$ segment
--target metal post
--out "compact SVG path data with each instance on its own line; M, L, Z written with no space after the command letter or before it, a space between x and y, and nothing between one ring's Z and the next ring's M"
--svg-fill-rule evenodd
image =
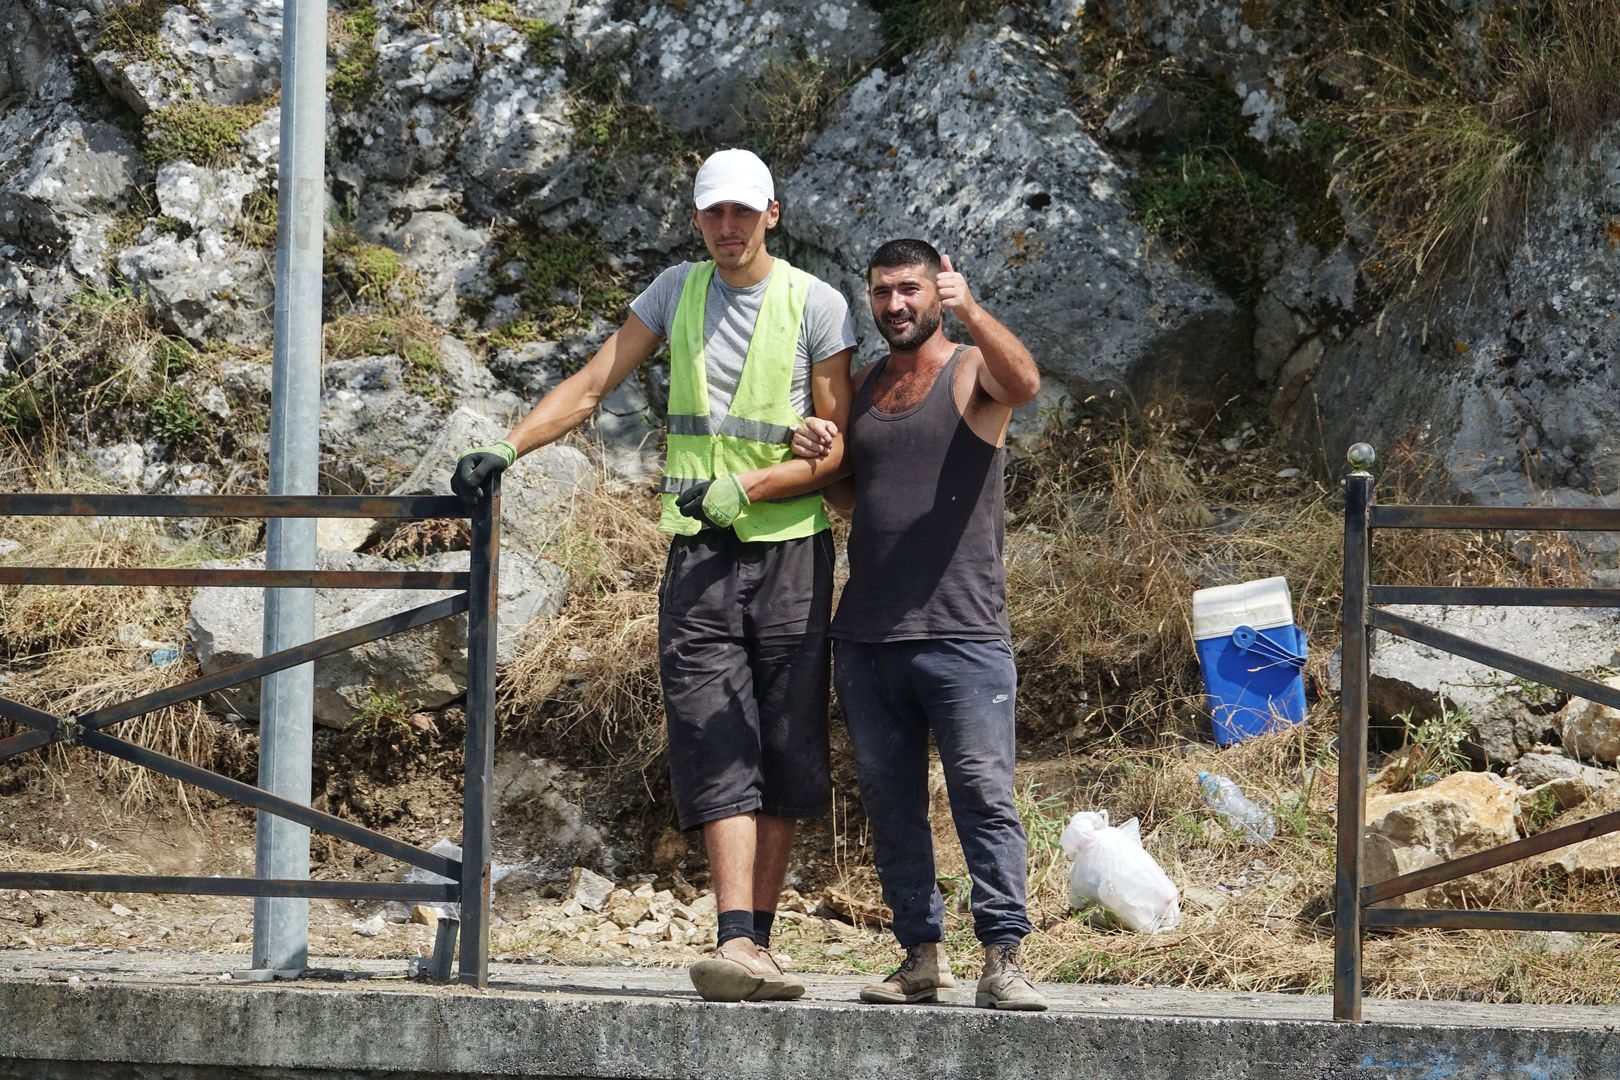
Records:
M462 858L460 981L484 988L488 981L492 793L495 733L495 673L500 502L499 477L492 478L489 496L477 504L472 513L467 651L468 655Z
M322 342L321 305L324 210L326 0L288 0L283 9L281 104L269 490L270 494L312 495L317 492ZM262 678L259 786L278 795L307 805L311 792L314 666L304 665ZM303 970L308 961L308 900L264 897L254 903L253 967ZM262 812L258 816L256 871L263 878L302 879L309 875L309 828ZM307 589L272 589L265 592L264 653L303 644L314 636L314 592ZM270 520L267 531L267 566L272 569L309 569L315 564L316 524L312 518Z
M1361 1021L1362 985L1361 851L1363 842L1367 756L1369 525L1368 509L1371 500L1373 451L1366 443L1352 445L1348 455L1353 471L1345 482L1344 578L1342 616L1341 709L1338 743L1339 762L1335 897L1334 1020L1344 1022Z

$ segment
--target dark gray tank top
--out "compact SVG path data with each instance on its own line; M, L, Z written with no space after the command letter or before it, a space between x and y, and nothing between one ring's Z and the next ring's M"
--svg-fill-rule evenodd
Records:
M955 372L966 346L959 346L921 403L902 413L888 414L873 407L873 394L888 358L879 361L856 394L846 436L853 462L857 501L847 546L850 574L830 630L832 637L859 642L884 642L923 639L1010 640L1003 555L1004 450L977 436L957 409L952 390Z

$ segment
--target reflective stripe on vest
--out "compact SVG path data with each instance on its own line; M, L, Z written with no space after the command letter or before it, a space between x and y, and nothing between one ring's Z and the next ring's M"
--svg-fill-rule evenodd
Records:
M790 439L801 418L792 410L792 385L803 310L813 278L777 257L764 294L743 367L727 416L717 424L711 422L703 341L706 300L715 269L713 260L695 264L686 278L672 324L669 404L667 414L667 446L660 529L691 536L702 528L699 520L679 514L674 495L717 476L741 474L791 459ZM731 526L741 540L782 540L812 535L829 527L819 492L785 499L750 503Z

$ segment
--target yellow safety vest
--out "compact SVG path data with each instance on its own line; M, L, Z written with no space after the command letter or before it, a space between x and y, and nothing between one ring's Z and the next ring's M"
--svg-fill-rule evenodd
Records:
M671 361L667 448L659 529L689 536L701 530L703 522L679 513L675 495L701 481L749 472L791 459L791 434L802 420L791 407L792 382L803 311L814 278L778 257L775 261L728 414L717 426L711 422L703 344L706 298L716 265L711 259L694 265L689 272L673 319L670 338ZM829 527L819 491L779 500L752 502L731 525L739 539L746 541L776 541L813 535Z

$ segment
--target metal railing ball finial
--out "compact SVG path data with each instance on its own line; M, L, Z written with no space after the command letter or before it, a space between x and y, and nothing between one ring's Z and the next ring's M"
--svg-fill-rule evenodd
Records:
M1370 444L1363 442L1357 442L1348 449L1347 460L1354 470L1358 473L1367 473L1375 462L1376 458L1375 450Z

